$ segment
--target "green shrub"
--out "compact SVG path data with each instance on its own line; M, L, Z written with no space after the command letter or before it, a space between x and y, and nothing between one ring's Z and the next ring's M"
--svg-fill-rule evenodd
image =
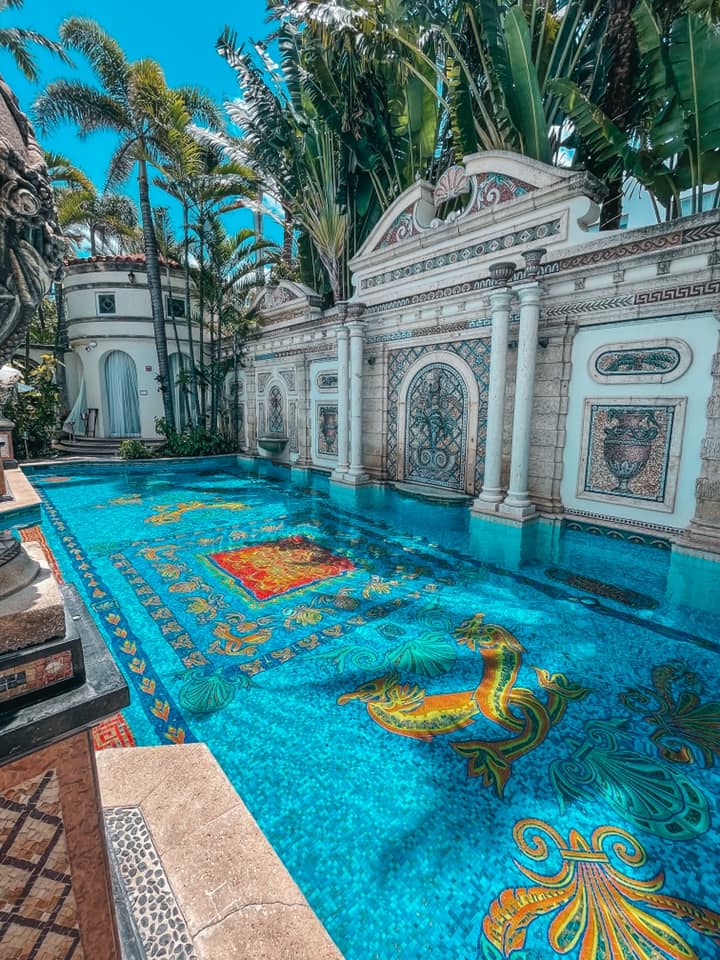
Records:
M191 427L181 432L170 426L165 419L158 419L156 423L156 430L166 439L160 451L164 455L184 457L210 456L233 452L234 445L233 440L218 432L211 432L200 426Z
M32 391L13 394L4 407L2 413L15 423L14 442L15 455L20 459L44 456L51 452L51 445L59 425L59 391L54 381L54 374L57 362L50 354L43 354L40 363L27 373L26 382Z
M123 459L127 460L148 459L153 457L153 451L139 439L127 439L122 441L119 448L119 456Z

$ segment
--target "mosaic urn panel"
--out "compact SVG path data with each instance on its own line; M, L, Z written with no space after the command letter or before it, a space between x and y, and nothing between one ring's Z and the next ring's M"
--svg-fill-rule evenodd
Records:
M420 370L413 379L407 392L407 401L404 478L409 481L462 490L464 486L468 408L467 388L459 374L450 366L440 363L432 363Z
M317 437L317 453L322 456L337 456L338 448L337 428L338 424L338 408L336 404L330 405L318 405L317 414L317 422L318 426Z
M603 401L586 400L578 493L580 497L611 502L618 500L640 507L669 511L673 510L686 401L682 398L640 401L636 399Z

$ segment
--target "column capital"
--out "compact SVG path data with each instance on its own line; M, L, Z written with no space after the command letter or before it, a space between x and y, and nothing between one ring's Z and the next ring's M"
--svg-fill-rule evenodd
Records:
M536 280L516 286L515 290L520 301L521 305L539 303L543 291L543 287L541 283Z
M343 324L336 327L336 336L338 340L347 340L349 336L349 330L347 325Z
M347 307L347 315L352 320L358 320L365 312L367 308L365 303L361 302L348 302Z
M346 328L349 332L350 337L363 337L366 326L365 321L360 319L352 319L346 322Z
M512 290L508 287L504 288L492 290L488 295L491 308L494 312L497 308L501 310L505 308L509 309L512 296Z

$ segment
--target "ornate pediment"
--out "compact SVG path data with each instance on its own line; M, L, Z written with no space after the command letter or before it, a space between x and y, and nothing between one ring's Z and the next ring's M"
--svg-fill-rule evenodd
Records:
M545 194L557 198L558 190L566 192L568 200L577 193L578 172L550 166L507 151L488 151L466 157L463 165L455 164L446 169L434 184L423 181L416 182L391 205L356 258L382 251L448 225L461 222L472 216L494 211L511 202L521 202L530 193ZM592 194L592 185L584 181L583 189Z
M263 314L275 314L305 306L309 307L320 305L320 299L311 288L294 281L281 280L279 283L267 286L261 290L254 302L253 306L255 310Z

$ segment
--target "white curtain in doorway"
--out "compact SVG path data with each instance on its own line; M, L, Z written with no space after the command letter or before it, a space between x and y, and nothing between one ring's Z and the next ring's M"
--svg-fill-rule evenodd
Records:
M78 394L76 399L62 426L63 431L67 433L71 436L84 436L87 428L87 419L82 416L86 411L87 404L84 374L81 379Z
M123 351L116 350L109 352L105 359L104 375L109 424L109 436L114 437L140 436L140 419L136 367L132 358Z

